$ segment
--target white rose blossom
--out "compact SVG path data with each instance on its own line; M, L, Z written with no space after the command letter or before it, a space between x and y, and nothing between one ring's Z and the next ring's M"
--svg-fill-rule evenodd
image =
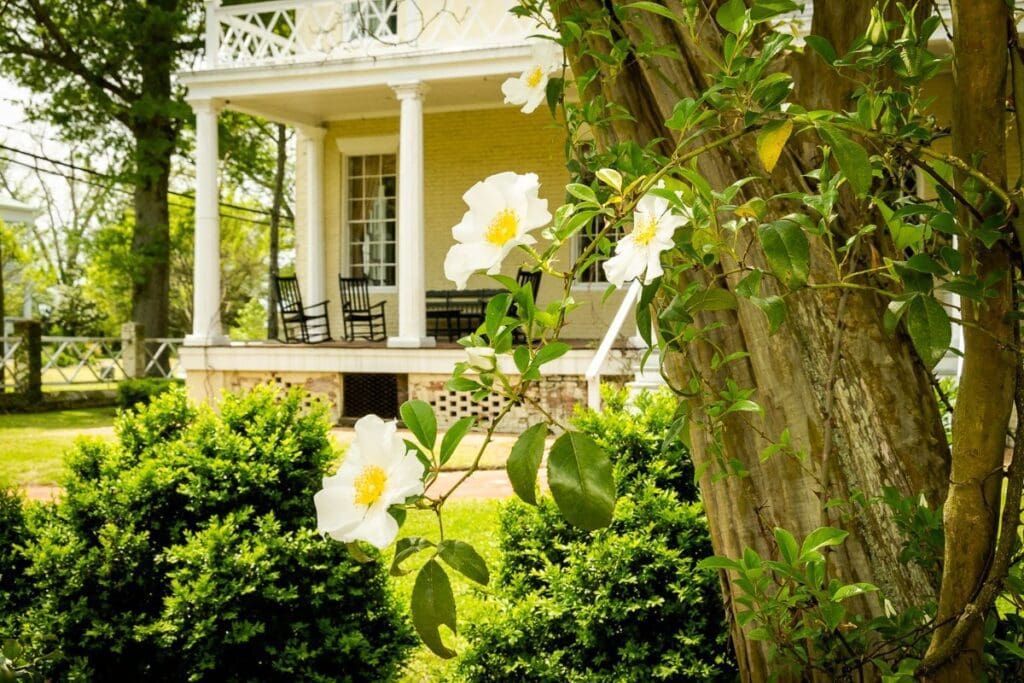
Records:
M649 284L663 273L660 254L673 246L673 237L675 230L688 223L690 218L672 212L667 199L651 194L646 194L638 202L634 212L632 229L616 243L614 256L608 259L603 265L607 280L620 289L625 282L643 276L643 284Z
M531 173L523 175L504 171L475 184L462 196L469 209L458 224L452 228L452 235L458 243L451 247L444 262L445 277L456 283L458 289L465 289L469 277L476 271L485 271L489 274L499 274L502 261L513 248L520 245L533 245L536 241L528 232L548 223L552 217L547 208L547 200L538 198L539 186L538 175Z
M391 505L404 503L410 497L422 495L424 491L423 479L424 467L398 435L396 421L386 422L373 414L359 419L355 425L355 438L349 447L337 473L323 479L323 489L315 494L314 499L317 515L318 530L341 542L365 541L379 548L384 548L393 542L399 529L398 523L387 510Z
M562 68L563 61L562 48L552 41L544 40L534 45L529 68L518 77L507 79L501 86L507 104L523 105L521 111L527 114L531 113L545 100L547 85L551 74L556 72Z

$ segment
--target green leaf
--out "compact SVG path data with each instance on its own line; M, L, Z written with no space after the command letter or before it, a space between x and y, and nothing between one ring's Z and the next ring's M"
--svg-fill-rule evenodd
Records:
M433 450L436 440L437 426L432 407L427 402L417 399L404 402L400 409L400 414L405 425L425 448Z
M842 621L846 614L845 608L841 605L835 602L824 603L819 606L824 621L829 631L834 631Z
M590 437L578 432L566 432L557 439L551 449L548 459L548 482L553 498L567 521L581 529L592 530L606 526L611 522L615 502L615 488L611 462L607 455Z
M564 79L559 77L555 78L549 78L545 91L546 102L552 114L555 114L558 105L562 98L564 87Z
M773 273L790 289L795 289L805 285L809 274L810 245L802 228L796 223L785 218L759 227L758 232L769 265Z
M457 653L445 646L441 637L440 625L447 626L453 633L457 633L456 620L456 607L449 579L443 567L432 558L422 566L418 574L412 591L411 610L414 627L427 647L438 656L449 659Z
M487 585L489 581L489 572L485 561L470 544L455 540L445 540L439 546L438 553L442 560L454 569L458 571L468 578L483 585Z
M721 5L716 13L716 20L722 28L731 33L738 35L742 29L745 18L746 10L746 6L743 0L727 0L729 1Z
M842 586L836 590L832 597L833 601L838 602L854 596L877 591L877 587L868 583L855 583Z
M831 527L820 527L809 534L805 539L801 547L800 554L801 558L806 559L809 554L827 546L837 545L843 542L848 535L847 531Z
M408 573L408 570L403 570L400 565L403 562L421 551L434 546L434 543L422 537L403 537L398 540L396 544L394 557L389 572L393 576L402 576Z
M750 297L750 301L762 311L767 317L769 324L769 333L773 334L780 328L786 317L786 308L784 300L780 297L775 295L767 297Z
M756 0L751 8L751 16L754 21L759 22L765 21L779 15L800 9L800 6L792 0Z
M827 39L821 36L813 35L809 35L805 37L805 43L821 56L824 61L831 66L835 63L838 57L835 49Z
M759 158L766 171L770 174L776 165L784 147L793 131L793 122L789 119L765 126L756 136L756 150Z
M907 329L915 349L922 360L930 370L947 354L952 338L952 327L945 309L933 296L915 296L907 306L906 317Z
M536 488L537 476L545 445L548 429L546 423L539 423L530 427L519 436L512 448L506 466L508 477L515 493L524 501L536 506Z
M492 340L496 337L503 321L508 311L511 300L511 294L505 293L501 293L491 298L487 305L485 313L485 327L488 337Z
M839 129L826 123L819 123L818 130L824 140L832 149L840 168L845 176L851 187L857 195L866 195L870 189L873 180L872 169L868 153L861 145L855 142Z
M598 202L596 195L593 189L586 185L578 183L571 183L566 186L566 191L571 195L582 201L597 204Z
M571 346L564 342L551 342L541 347L537 352L530 366L531 368L538 369L543 365L560 357L571 350Z
M708 287L710 288L698 291L686 301L686 308L690 311L709 311L732 310L737 309L737 301L736 297L733 293L726 289L718 287Z
M799 558L799 546L791 533L785 529L779 528L775 528L773 532L776 541L779 547L782 558L788 564L792 565Z
M698 564L698 569L707 570L707 569L716 570L725 570L740 571L742 568L739 562L724 556L712 556L701 560Z
M517 346L513 352L513 359L519 373L522 374L526 372L530 365L530 354L528 346Z
M455 423L446 431L441 444L439 456L439 464L443 465L451 458L459 444L475 423L475 418L471 416L462 418Z
M654 2L640 0L629 4L625 7L629 9L641 10L655 14L676 22L680 21L679 17L675 16L669 9L662 5Z
M619 192L621 192L623 179L621 173L612 168L601 168L596 173L596 177L607 185Z

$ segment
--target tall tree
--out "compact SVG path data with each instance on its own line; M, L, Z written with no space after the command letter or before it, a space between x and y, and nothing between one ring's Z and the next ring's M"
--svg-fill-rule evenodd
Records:
M1003 121L1009 51L997 36L1016 33L1005 0L953 4L953 67L957 89L953 104L953 154L942 162L963 171L950 183L934 170L919 141L904 145L891 121L901 121L895 100L865 111L867 76L853 69L856 54L838 69L836 60L856 44L864 56L886 41L888 28L874 0L813 3L813 49L787 50L752 20L747 8L767 14L796 4L770 0L701 0L622 4L588 0L559 0L552 3L580 93L581 115L597 125L602 149L620 154L631 143L652 150L689 182L698 176L718 192L748 178L726 205L743 205L747 217L768 221L762 231L736 230L729 245L703 266L680 270L667 295L653 299L662 316L680 315L669 306L687 291L725 290L714 300L740 303L696 309L693 343L670 343L665 372L689 403L690 434L716 553L736 558L750 547L767 558L776 554L772 527L783 527L802 537L823 524L842 525L851 537L828 561L840 581L876 583L899 610L936 598L932 580L900 559L900 535L886 506L854 506L843 520L827 503L892 487L906 496L924 495L933 507L945 503L946 539L938 623L922 672L938 680L977 680L980 676L984 616L992 607L991 587L1001 585L1008 554L996 552L1003 453L1017 365L1014 327L1008 322L1019 242L1004 227L1019 210L1006 185ZM873 178L864 145L887 168L894 159L923 167L961 207L959 256L950 256L964 282L986 282L987 291L964 305L966 349L951 455L943 434L930 373L936 355L920 322L946 316L935 302L931 274L887 277L916 252L894 234L899 228L869 196L881 199L900 178L886 170ZM778 246L787 258L807 245L797 285L759 274L780 272L777 254L769 254L763 236L780 229L761 213L765 198L823 194L828 147L844 173L861 172L830 198L823 223ZM859 112L864 130L855 140L813 123L794 133L783 121L797 111ZM745 680L765 680L770 674L768 642L749 639L738 619L732 631ZM735 395L736 388L753 388L763 414L756 419L741 410L721 416L721 396ZM1004 527L1003 540L1015 538L1020 478L1011 469ZM884 311L893 299L913 302L905 331L886 332ZM924 57L929 36L918 36L909 20L896 59ZM783 140L768 172L755 133L764 130ZM723 573L726 596L735 615L744 589ZM772 73L762 90L751 73L767 53L763 74L785 69L794 79ZM766 446L780 446L805 458L763 458ZM706 243L712 249L721 226L712 213ZM883 605L864 599L856 610L878 616ZM752 37L752 55L739 54L740 34ZM852 245L840 264L830 255L843 243ZM888 64L877 64L878 80L894 77ZM692 171L671 164L678 159L692 160ZM759 273L753 299L749 274ZM778 109L782 97L799 109ZM785 323L775 328L784 301ZM864 229L873 222L888 230Z
M87 141L97 147L119 150L125 177L134 187L133 254L137 264L132 296L132 316L151 336L165 336L168 326L169 254L170 243L167 193L173 156L189 111L172 79L173 72L192 61L203 43L198 37L203 5L197 0L121 0L99 3L88 0L0 0L0 71L38 95L31 106L33 115L53 121L68 140Z

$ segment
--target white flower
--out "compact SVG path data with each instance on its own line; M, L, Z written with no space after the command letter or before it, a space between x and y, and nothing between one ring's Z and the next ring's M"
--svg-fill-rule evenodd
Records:
M673 235L676 229L688 223L689 218L671 212L667 199L648 193L638 201L634 214L632 230L617 242L614 255L603 264L607 280L620 289L626 281L635 279L644 273L643 284L649 284L664 273L661 264L661 253L673 246Z
M546 90L550 75L561 69L563 61L562 48L552 41L544 40L534 44L529 68L517 78L509 78L501 85L502 92L505 96L505 102L516 105L523 105L521 111L527 114L531 113L546 99Z
M452 235L458 243L449 250L444 263L445 277L456 283L458 289L465 289L468 279L473 272L483 270L490 274L497 274L506 255L518 245L532 245L536 240L527 233L546 224L552 219L547 209L547 199L538 199L539 183L536 173L521 175L511 172L503 172L478 182L462 196L469 208L458 225L452 227Z
M490 372L495 370L497 365L495 350L490 347L467 347L466 351L468 358L468 363L469 367L479 372Z
M318 530L341 542L365 541L379 548L384 548L394 540L399 528L397 522L387 511L391 505L403 503L410 497L423 494L423 466L398 435L395 421L385 422L375 415L367 415L355 423L355 439L349 447L337 474L323 479L323 489L314 495Z

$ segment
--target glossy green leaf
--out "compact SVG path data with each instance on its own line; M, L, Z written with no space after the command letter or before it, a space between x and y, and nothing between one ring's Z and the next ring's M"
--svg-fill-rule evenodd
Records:
M433 410L429 403L418 399L404 402L400 409L400 414L405 425L425 448L432 450L436 442L437 426Z
M727 31L733 34L739 34L743 26L744 21L747 8L743 0L729 0L718 8L716 15L716 19L720 26Z
M796 561L799 556L800 552L799 546L792 534L787 530L780 528L775 528L773 532L777 544L778 544L781 556L786 563L791 565Z
M438 553L442 560L454 569L458 571L468 578L483 585L487 585L489 581L489 573L486 562L470 544L455 540L444 540L438 548Z
M485 327L488 337L493 340L496 337L509 308L512 296L507 293L501 293L491 298L487 305L485 312Z
M544 450L548 430L547 423L539 423L530 427L519 436L512 448L506 466L508 477L515 493L524 501L536 506L536 495L537 477Z
M809 274L810 260L810 247L809 242L802 228L795 222L783 219L759 227L758 234L771 270L788 288L795 289L805 285Z
M538 369L543 365L560 357L571 350L571 346L564 342L552 342L544 345L538 350L530 366Z
M778 296L770 296L768 297L751 297L750 300L755 305L766 315L769 325L769 333L773 334L780 328L786 317L786 308L784 300Z
M456 652L445 646L440 633L440 626L447 626L453 633L457 633L456 620L456 607L449 579L443 567L435 560L431 559L423 565L418 574L412 591L411 610L414 627L426 646L439 657L448 658L455 656Z
M443 465L448 462L454 453L458 445L473 426L475 422L475 418L471 416L462 418L456 422L445 432L441 445L439 453L439 464Z
M668 8L663 5L657 3L644 0L639 0L626 6L627 9L631 9L640 10L656 14L665 18L677 22L681 20L676 16Z
M838 602L854 596L860 595L871 592L875 592L879 589L872 584L866 583L855 583L839 587L832 596L833 601Z
M830 65L834 64L838 57L835 49L827 39L821 36L815 35L809 35L805 37L805 43L821 56L826 63Z
M923 295L914 297L908 304L905 316L907 329L915 349L927 367L931 369L945 356L952 340L952 326L945 308L931 296Z
M800 556L806 559L809 553L815 552L826 546L838 545L844 541L848 535L847 531L831 527L820 527L809 534L805 539L801 547Z
M392 576L403 576L409 572L401 568L401 563L423 550L434 546L434 543L422 537L403 537L398 540L395 547L395 554L389 571Z
M551 449L548 459L548 482L553 498L567 521L582 529L591 530L607 526L611 521L615 503L615 488L611 462L608 456L590 437L578 432L566 432L557 439Z
M871 187L873 176L870 158L866 150L859 144L855 142L839 129L829 124L819 124L818 130L825 142L830 146L838 164L854 192L859 195L866 195Z

